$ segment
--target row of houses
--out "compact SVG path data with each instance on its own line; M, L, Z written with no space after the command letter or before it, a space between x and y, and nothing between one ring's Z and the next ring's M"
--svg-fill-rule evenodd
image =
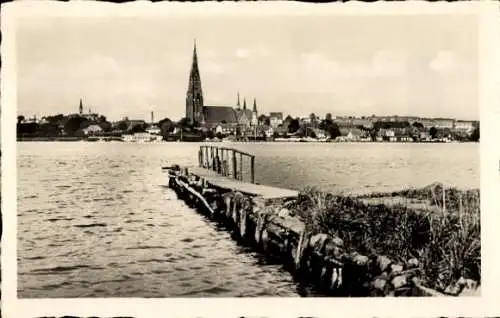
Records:
M431 141L432 137L428 131L416 129L417 128L407 129L379 129L373 137L368 131L357 128L340 128L341 136L337 137L337 141L380 141L401 142L424 141ZM443 138L449 138L450 136L445 135Z
M472 132L477 125L478 121L466 120L459 120L451 118L425 118L414 116L373 116L375 115L367 117L341 116L337 116L331 119L340 127L362 127L368 129L373 128L376 122L407 122L411 125L418 123L427 129L434 127L438 129L447 129ZM270 126L276 128L284 123L285 119L282 112L270 112L269 115ZM309 125L313 123L314 120L317 124L321 121L321 117L312 118L310 116L300 117L300 123Z
M352 127L361 126L368 129L372 129L376 122L407 122L411 125L418 123L427 129L434 127L438 129L447 129L465 131L472 131L477 125L477 121L465 120L459 120L451 118L424 118L413 116L376 116L356 118L357 117L339 117L334 117L333 121L340 127Z

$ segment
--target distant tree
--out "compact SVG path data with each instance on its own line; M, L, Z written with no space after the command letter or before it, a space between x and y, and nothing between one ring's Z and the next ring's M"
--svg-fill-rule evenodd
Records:
M117 122L117 126L118 130L124 131L128 130L129 125L128 121L124 120Z
M285 122L290 123L293 119L294 118L290 115L287 115L284 121Z
M182 128L191 128L194 126L190 124L188 118L184 117L178 122L178 125Z
M84 131L82 129L78 129L73 135L79 137L84 137L85 135Z
M332 114L331 113L327 113L325 117L325 120L330 121L332 121Z
M273 134L273 138L279 138L280 136L278 132L276 131L274 131Z
M158 122L158 126L161 127L164 122L170 122L174 123L170 120L172 119L170 119L166 117L167 118L164 118L159 121Z
M21 121L22 123L25 119L26 118L22 115L19 115L18 117L17 115L17 124L21 124Z
M211 130L206 129L208 130L203 130L203 133L202 134L204 138L206 138L213 139L215 136L214 132Z
M143 124L137 124L133 126L130 131L132 133L140 133L145 132L145 128Z
M100 122L99 125L103 130L103 131L107 132L112 130L112 125L111 123L107 121L102 121L104 122Z
M341 136L341 132L337 124L336 123L332 123L332 125L330 125L327 131L327 133L330 137L330 138L334 139L339 136Z
M316 115L313 113L312 112L309 116L310 121L312 125L315 125L317 120Z
M104 115L100 115L98 118L98 122L102 123L107 122L107 120L105 116Z
M423 124L419 122L414 122L412 125L413 127L421 129L424 128Z
M38 127L37 131L37 135L41 137L54 137L59 135L59 132L58 125L47 123L45 124L40 124Z
M46 119L50 124L53 124L58 125L64 122L65 119L68 119L62 114L57 114L59 115L51 116L47 116Z
M36 123L21 123L17 125L17 136L33 136L37 134L38 128L39 125Z
M431 127L429 133L432 139L433 139L437 138L438 132L437 128L435 127Z
M270 117L263 114L258 117L259 124L260 122L261 124L269 126L270 124Z
M388 129L388 127L387 127L385 122L381 121L377 121L373 124L373 128L377 130L384 129Z
M71 136L75 135L78 130L79 130L88 123L88 120L83 117L78 116L68 119L68 120L64 126L64 130L67 134Z
M175 123L169 120L167 121L163 121L160 126L160 128L162 135L166 135L171 133L174 131L175 127Z
M480 139L480 129L479 124L477 124L477 128L476 126L471 134L470 139L472 141L478 142Z
M330 136L330 138L335 139L336 137L342 135L338 126L331 118L331 116L327 116L324 120L321 121L318 127L319 128L325 131L328 136Z
M288 126L288 132L291 133L295 133L299 130L300 126L300 122L299 122L298 118L294 118L296 119L292 119L292 120Z

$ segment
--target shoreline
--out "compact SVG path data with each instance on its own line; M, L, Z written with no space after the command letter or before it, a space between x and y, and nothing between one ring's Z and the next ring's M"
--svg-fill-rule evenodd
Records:
M470 144L479 143L479 141L451 141L447 142L439 141L321 141L317 140L313 141L285 140L269 140L247 141L189 141L167 140L143 142L127 142L118 137L95 137L95 139L88 140L87 138L77 137L32 137L28 138L17 138L16 142L92 142L113 142L136 143L210 143L208 144L217 143L240 143L244 144L249 143L302 143L306 144L317 143L348 144L352 143L369 144ZM100 138L104 139L106 140L100 140Z
M237 239L269 257L280 261L291 273L314 283L329 295L338 296L457 296L479 292L481 283L480 260L476 254L480 252L479 190L459 190L455 188L446 188L436 183L423 188L402 190L384 194L373 194L375 198L389 198L392 202L374 202L370 196L334 195L311 188L300 191L296 198L269 200L234 189L218 186L207 179L178 166L167 167L170 187L192 208L213 220L225 224L228 230L236 235ZM466 250L471 253L448 262L446 253L453 249ZM393 199L398 196L413 200L411 204ZM442 203L436 198L435 192L444 192ZM467 231L456 230L457 223L464 227Z

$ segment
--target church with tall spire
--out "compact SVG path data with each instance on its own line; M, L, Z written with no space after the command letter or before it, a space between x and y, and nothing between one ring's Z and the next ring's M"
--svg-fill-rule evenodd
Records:
M196 42L194 42L193 56L192 61L191 70L190 74L189 79L188 89L186 97L186 117L190 124L202 124L204 120L203 119L203 95L197 57L196 46Z
M237 127L244 128L257 125L257 107L255 97L254 100L253 109L251 110L246 108L246 98L243 98L243 107L240 103L240 95L238 91L237 96L236 106L211 106L205 105L203 95L200 72L198 62L197 48L195 41L193 49L193 54L186 97L186 112L185 116L189 124L209 129L213 129L217 127L224 127L225 130L233 130Z

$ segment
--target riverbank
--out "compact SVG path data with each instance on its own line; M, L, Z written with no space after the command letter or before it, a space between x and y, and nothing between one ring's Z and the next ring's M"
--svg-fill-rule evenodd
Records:
M452 143L479 143L472 141L452 141L448 142L438 141L355 141L357 140L349 141L337 141L307 140L256 140L242 141L238 140L230 141L232 143L262 143L260 142L269 143L343 143L378 144L386 143L389 144L407 144ZM124 140L120 137L17 137L17 142L72 142L76 141L97 142L103 142L116 141L123 142ZM180 141L178 139L163 139L161 142L175 142L198 143L224 143L227 141L220 141L192 139L188 139ZM150 141L150 143L156 143L159 141Z
M123 141L121 137L114 137L107 136L103 137L17 137L17 142L71 142L80 141L95 142L102 141L106 142L113 141Z
M444 191L444 200L433 199L441 189L438 185L386 194L376 194L356 197L330 194L311 189L305 189L295 198L271 200L212 184L206 180L179 167L169 167L169 186L190 206L214 220L225 224L239 240L262 252L272 259L278 259L295 277L301 277L313 282L327 294L339 296L392 296L451 295L456 296L479 291L475 288L480 284L480 253L479 190L470 192L453 189Z

